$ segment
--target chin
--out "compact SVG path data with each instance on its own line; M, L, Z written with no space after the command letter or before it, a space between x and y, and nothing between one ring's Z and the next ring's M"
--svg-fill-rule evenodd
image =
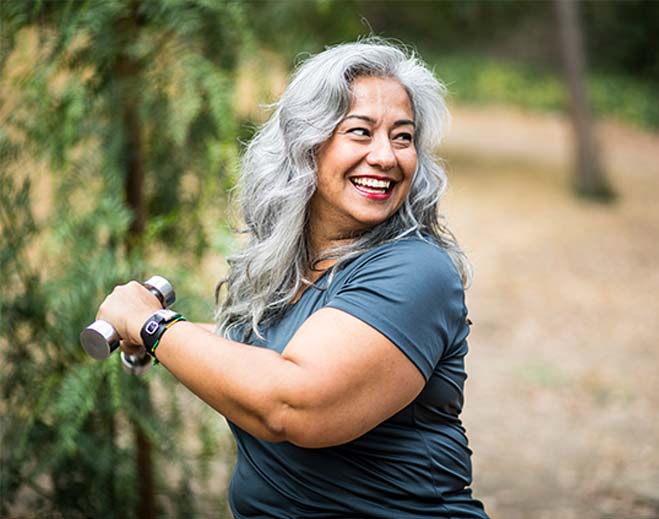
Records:
M360 223L360 232L365 232L379 225L384 222L389 218L390 218L391 214L383 215L371 215L370 216L364 215L360 218L355 219Z

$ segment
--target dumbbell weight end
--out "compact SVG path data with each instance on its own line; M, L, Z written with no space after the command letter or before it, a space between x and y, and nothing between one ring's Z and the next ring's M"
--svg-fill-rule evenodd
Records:
M82 331L80 335L80 342L86 352L93 358L97 360L103 360L109 357L119 346L120 338L112 325L104 320L97 320Z
M129 355L122 351L120 355L123 369L129 374L134 375L140 375L149 370L152 365L152 360L150 356L144 352L140 355Z

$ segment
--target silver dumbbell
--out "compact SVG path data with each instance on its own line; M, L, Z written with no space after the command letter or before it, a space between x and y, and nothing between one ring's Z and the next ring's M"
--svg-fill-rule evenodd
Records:
M97 360L103 360L107 358L118 348L121 339L117 332L111 324L102 320L97 320L80 333L80 342L84 350L92 357ZM172 285L164 278L160 276L153 276L142 284L158 298L163 308L167 308L175 302L176 296ZM130 356L121 351L122 364L126 372L136 375L142 374L151 367L151 358L144 349L140 354Z

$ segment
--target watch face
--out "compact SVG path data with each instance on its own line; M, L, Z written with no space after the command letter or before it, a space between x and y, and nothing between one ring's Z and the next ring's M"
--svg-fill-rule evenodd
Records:
M146 325L144 329L147 334L152 335L157 331L159 327L159 323L158 322L154 320L150 320Z

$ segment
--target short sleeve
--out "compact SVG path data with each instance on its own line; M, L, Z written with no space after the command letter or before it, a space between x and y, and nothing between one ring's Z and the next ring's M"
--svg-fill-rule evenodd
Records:
M326 306L338 309L352 315L379 331L395 344L415 365L427 380L444 354L451 346L457 332L466 317L463 286L458 274L447 252L439 246L420 239L408 239L387 244L364 254L347 267L348 272L330 290Z

